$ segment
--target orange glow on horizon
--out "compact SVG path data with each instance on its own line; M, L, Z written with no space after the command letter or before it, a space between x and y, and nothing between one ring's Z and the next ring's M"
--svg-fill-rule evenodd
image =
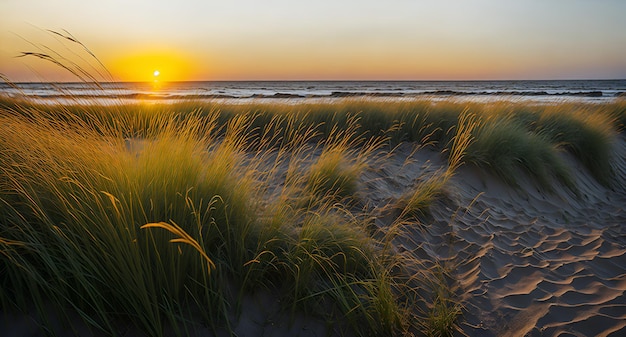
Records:
M114 58L107 63L109 69L116 78L122 81L137 82L161 82L184 81L192 80L197 73L197 65L194 64L191 57L186 56L179 52L171 50L147 50L126 54L122 56Z
M19 57L23 52L48 54L72 67L78 66L102 80L150 82L232 80L374 80L601 79L626 78L626 45L624 41L626 1L569 1L567 7L557 1L526 1L508 2L488 0L477 3L465 1L399 1L392 6L379 1L322 1L290 4L229 1L166 1L133 0L121 8L116 1L32 1L0 0L0 73L15 82L44 81L76 81L81 79L54 62L36 57ZM100 68L101 62L113 74L112 78ZM85 45L94 55L85 52Z

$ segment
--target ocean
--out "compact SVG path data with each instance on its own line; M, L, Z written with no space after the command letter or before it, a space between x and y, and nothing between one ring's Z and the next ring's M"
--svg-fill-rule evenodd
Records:
M348 97L395 99L449 99L479 101L502 100L551 102L573 101L592 102L610 102L622 97L626 97L626 80L557 80L555 81L207 81L162 83L158 82L57 83L0 83L0 95L30 99L46 102L110 103L121 102L153 101L170 102L185 100L212 100L234 102L247 102L251 100L270 101L282 100L296 102L304 100L329 100Z

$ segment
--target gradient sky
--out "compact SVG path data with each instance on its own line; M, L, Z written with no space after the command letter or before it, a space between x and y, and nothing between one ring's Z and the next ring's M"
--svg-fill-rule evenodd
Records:
M160 70L160 80L291 80L386 79L413 80L520 79L626 79L626 1L620 0L438 0L343 1L339 0L295 1L275 0L204 1L198 0L113 0L103 1L81 0L0 0L0 72L13 81L52 80L73 80L68 74L46 62L30 58L14 58L23 51L53 51L90 69L87 54L45 32L46 29L67 30L92 50L118 80L151 81L155 70Z

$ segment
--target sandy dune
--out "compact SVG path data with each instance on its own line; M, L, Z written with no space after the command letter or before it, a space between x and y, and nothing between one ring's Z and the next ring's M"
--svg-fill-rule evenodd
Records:
M448 196L431 207L432 223L418 224L412 234L415 244L404 249L422 250L418 255L449 261L459 285L465 310L461 326L464 333L470 336L626 336L626 140L622 135L615 147L614 161L615 181L610 189L598 184L579 163L565 154L579 190L577 195L568 188L555 184L553 192L542 189L520 171L517 189L508 186L481 170L468 166L461 167L449 184ZM410 151L401 147L388 163L374 172L367 172L366 188L373 204L379 206L400 196L406 187L415 186L421 178L445 164L439 154L422 149L405 161Z
M409 227L408 240L397 240L398 249L408 250L425 259L445 261L457 281L459 295L464 307L460 325L463 331L457 335L481 336L626 336L626 138L622 134L615 145L614 162L615 180L610 189L597 183L579 163L567 154L563 154L574 174L577 193L555 182L552 191L540 187L523 173L519 173L518 188L510 187L485 171L469 165L462 166L449 183L444 197L435 202L426 218ZM446 166L446 160L439 152L429 149L414 150L414 144L403 144L388 157L377 161L362 173L358 197L373 214L393 203L422 180ZM324 334L323 323L301 318L295 325L258 323L274 321L265 308L244 313L232 328L243 335L258 335L278 336L285 334L307 335ZM39 336L42 330L34 329L25 316L6 317L0 323L0 330L14 336ZM375 223L381 227L388 226L394 217L382 216ZM273 301L264 299L262 307ZM62 328L53 330L68 332Z

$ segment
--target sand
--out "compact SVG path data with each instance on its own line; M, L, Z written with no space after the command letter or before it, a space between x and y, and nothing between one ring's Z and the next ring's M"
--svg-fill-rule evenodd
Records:
M431 206L431 223L415 223L416 230L411 231L411 240L401 243L404 249L422 250L417 255L448 261L458 285L464 311L460 324L463 334L470 336L626 336L626 138L622 134L615 145L613 168L616 174L615 181L609 189L598 184L582 166L568 154L563 154L570 167L579 190L578 196L568 188L556 182L552 192L540 187L521 171L518 176L518 187L514 189L482 170L466 165L459 169L448 185L446 196ZM425 176L446 164L437 152L421 150L406 160L402 158L410 155L410 147L401 147L384 168L366 174L370 177L366 185L373 204L380 206L400 196L407 187L414 186Z
M445 261L452 271L463 310L459 325L462 330L458 335L479 336L625 336L626 330L626 136L620 135L615 145L614 161L615 181L610 188L602 186L571 156L563 154L573 173L578 195L556 181L550 190L539 186L522 172L518 174L518 188L511 187L485 171L469 165L461 166L447 186L445 195L432 205L426 220L415 221L414 227L409 227L408 238L396 240L397 249L408 250L426 259ZM415 151L415 144L403 144L383 161L379 161L363 172L358 195L366 208L375 213L395 201L425 178L447 165L444 157L432 148ZM322 335L329 333L323 323L298 317L290 325L271 309L273 297L250 302L244 307L257 309L245 311L232 327L241 336ZM33 321L24 317L12 316L5 320L0 319L0 330L15 336L37 336L42 332L31 327ZM378 227L390 226L390 216L382 216L375 222ZM60 327L60 334L69 332Z

